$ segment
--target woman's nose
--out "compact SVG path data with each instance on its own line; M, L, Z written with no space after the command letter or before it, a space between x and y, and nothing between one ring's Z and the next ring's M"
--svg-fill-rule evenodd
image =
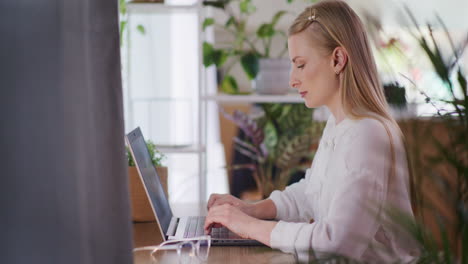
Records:
M291 76L290 79L289 83L290 87L295 88L293 89L297 89L300 83L299 81Z

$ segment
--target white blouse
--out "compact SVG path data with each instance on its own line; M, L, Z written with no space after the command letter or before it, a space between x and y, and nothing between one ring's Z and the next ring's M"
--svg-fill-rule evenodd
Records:
M334 116L330 115L311 168L307 170L305 178L281 191L274 191L269 198L273 201L277 209L276 219L280 220L272 232L270 237L271 247L292 253L304 252L311 248L316 252L332 252L351 257L355 260L378 263L386 263L397 260L405 262L413 259L416 251L398 230L386 224L388 219L378 209L380 205L387 209L389 205L398 208L412 216L409 192L408 170L405 149L395 127L388 123L392 136L396 156L394 177L390 175L391 162L390 139L383 124L375 119L367 118L359 120L345 119L336 126Z

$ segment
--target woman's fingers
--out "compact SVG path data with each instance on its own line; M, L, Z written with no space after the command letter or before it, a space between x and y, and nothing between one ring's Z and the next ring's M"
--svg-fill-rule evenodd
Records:
M217 194L211 194L207 204L207 208L210 209L212 205L215 201L219 195Z
M207 208L209 209L214 206L217 202L218 201L224 197L222 196L226 196L222 194L211 194L207 204Z
M215 201L212 205L212 207L218 206L222 205L227 204L234 206L235 206L232 199L230 198L232 197L221 197L216 200Z
M236 207L240 205L240 203L237 198L236 198L231 195L227 194L212 194L209 199L208 202L207 206L208 210L213 207L225 204L229 204Z
M209 234L212 227L224 226L241 237L246 238L252 237L249 234L254 218L251 217L244 213L236 207L229 204L225 204L218 206L213 206L208 213L205 222L204 228L206 234Z
M227 211L228 211L230 206L228 205L224 205L220 206L216 206L212 207L207 216L205 221L204 228L207 233L210 229L214 227L217 228L215 227L227 226L228 219L227 219L226 215L228 215Z
M222 225L219 220L218 217L207 217L205 221L204 230L205 230L205 234L209 234L211 233L211 229L214 228L221 227Z
M205 228L205 234L207 234L207 235L211 233L211 229L214 228L220 228L225 227L221 224L220 224L213 222L215 223L212 223Z

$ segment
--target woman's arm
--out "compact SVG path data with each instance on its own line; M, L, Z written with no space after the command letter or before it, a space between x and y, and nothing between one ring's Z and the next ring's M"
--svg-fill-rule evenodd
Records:
M277 213L277 209L274 203L271 199L264 199L264 200L251 204L248 210L250 211L248 214L256 218L261 219L273 219L275 218Z
M303 207L307 198L305 194L306 183L304 178L302 180L289 186L283 191L274 191L267 199L254 203L243 201L229 194L212 194L209 199L207 206L208 210L215 206L226 204L228 204L253 217L261 219L276 219L288 221L307 221L309 220L304 218L304 212ZM307 178L310 174L312 170L308 169L305 176Z
M271 237L272 230L274 229L278 222L274 221L271 221L259 220L251 227L254 231L251 231L252 235L252 239L254 239L270 247L271 247L270 239Z
M225 226L233 232L244 238L254 239L259 241L266 245L270 246L270 239L272 231L278 222L261 220L264 219L280 219L294 221L301 219L301 207L306 199L304 191L306 185L304 180L289 186L282 192L276 191L267 199L254 203L249 203L227 194L212 194L207 205L209 211L205 223L205 231L208 235L212 227ZM310 173L309 169L306 176Z

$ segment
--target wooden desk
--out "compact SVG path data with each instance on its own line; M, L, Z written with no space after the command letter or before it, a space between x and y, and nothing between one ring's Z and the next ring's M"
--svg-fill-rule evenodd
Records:
M295 257L290 254L285 254L280 251L265 247L227 246L223 247L215 246L211 246L209 257L207 263L220 263L227 264L234 263L238 264L259 263L295 263ZM157 223L134 223L134 247L137 247L160 244L162 240L157 228ZM195 215L202 214L206 214L206 210L203 206L185 205L171 205L174 211L174 215L181 216ZM178 258L176 250L160 251L154 255L159 263L178 263ZM151 259L149 251L134 253L134 264L154 264Z

